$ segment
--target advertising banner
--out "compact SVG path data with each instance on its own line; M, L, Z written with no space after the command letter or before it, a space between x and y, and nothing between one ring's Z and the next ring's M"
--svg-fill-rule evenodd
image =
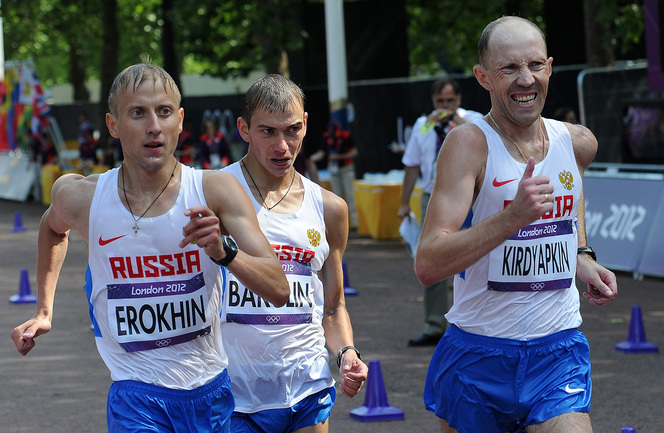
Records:
M599 262L610 269L638 272L646 246L650 243L661 246L664 236L663 230L653 230L653 227L661 226L662 218L662 195L664 191L664 183L660 180L652 180L600 177L592 177L587 175L584 179L586 229L588 244L595 248ZM661 268L663 254L659 254Z

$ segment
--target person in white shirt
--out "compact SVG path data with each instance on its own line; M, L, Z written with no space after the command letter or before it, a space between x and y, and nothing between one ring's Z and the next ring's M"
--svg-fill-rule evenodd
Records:
M422 191L420 206L422 220L424 220L435 177L435 165L441 144L448 133L458 125L481 119L482 113L461 108L461 96L459 83L454 80L446 78L435 81L432 85L430 93L434 109L430 114L421 116L415 123L402 159L405 169L401 205L397 213L401 219L410 218L411 211L410 204L411 195L419 177ZM446 279L424 287L424 329L421 335L409 340L408 346L431 346L437 344L447 327L445 316L448 306L447 300L451 279Z

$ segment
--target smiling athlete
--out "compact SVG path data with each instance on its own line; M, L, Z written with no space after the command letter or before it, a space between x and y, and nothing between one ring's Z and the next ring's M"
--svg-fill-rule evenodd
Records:
M583 213L583 174L597 151L597 140L587 128L542 118L552 64L542 32L532 22L516 17L503 17L487 25L478 43L479 63L473 70L478 81L490 94L492 109L483 119L453 129L447 136L437 162L437 175L416 255L416 274L425 285L455 274L454 303L446 317L451 324L432 357L425 389L425 405L441 419L442 432L503 433L527 426L528 432L592 432L589 414L591 390L588 340L577 329L581 321L575 276L588 285L584 297L598 306L611 301L617 294L615 274L596 263L593 250L587 246ZM470 212L470 226L461 228Z

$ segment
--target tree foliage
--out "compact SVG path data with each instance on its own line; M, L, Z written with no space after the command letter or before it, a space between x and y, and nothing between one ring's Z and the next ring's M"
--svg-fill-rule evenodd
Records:
M70 82L79 89L77 99L85 100L85 81L101 79L104 66L111 64L105 56L116 56L118 70L148 57L157 64L176 62L184 74L207 74L224 78L245 76L257 69L288 75L288 55L304 46L308 37L302 24L303 10L307 2L321 2L325 0L199 0L195 2L150 0L2 0L0 8L4 22L5 57L9 60L33 59L39 75L45 86ZM436 0L405 0L410 22L408 31L411 69L411 75L438 74L442 70L450 72L468 71L476 62L476 44L480 33L487 22L504 14L517 13L534 21L543 27L542 8L545 0ZM607 28L606 37L599 42L610 50L625 52L643 36L643 1L609 0L585 0L599 5L597 16L591 18ZM103 11L109 1L117 4L117 40L108 42L114 35L103 34L104 22ZM162 47L162 40L172 40L172 48ZM169 23L176 30L172 33L167 32ZM113 76L119 71L104 71ZM112 48L115 42L120 49Z
M287 59L287 52L301 48L306 37L299 18L303 0L258 0L248 1L232 0L221 2L214 0L200 0L196 2L182 2L174 6L172 12L174 21L179 23L177 39L183 53L184 70L189 73L207 74L224 78L246 76L261 66L268 72L281 73L288 76Z

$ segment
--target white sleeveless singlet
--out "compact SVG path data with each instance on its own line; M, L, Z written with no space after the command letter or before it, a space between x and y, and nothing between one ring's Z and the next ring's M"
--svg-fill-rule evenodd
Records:
M210 260L203 250L193 244L181 249L177 243L182 239L182 229L190 219L184 215L185 209L197 205L206 205L202 185L202 172L181 164L182 173L180 190L176 203L168 212L160 216L140 219L138 234L133 231L134 218L122 203L118 191L118 168L100 175L91 205L89 223L89 264L92 286L89 296L98 350L110 371L113 381L134 380L176 389L193 389L206 383L219 375L227 366L228 362L219 331L219 314L222 295L222 270Z
M323 202L320 186L303 177L305 192L301 208L293 214L283 214L269 211L255 200L244 177L239 162L222 169L234 175L247 192L254 206L261 229L277 254L291 287L291 293L287 305L276 308L251 292L229 273L221 325L224 342L229 359L229 371L237 412L252 413L262 410L288 408L310 395L334 385L331 374L322 321L324 309L323 286L317 275L329 253L329 246L326 239Z
M550 141L549 151L544 159L535 166L533 176L547 175L554 188L554 210L519 230L495 249L454 278L454 304L446 316L447 320L465 331L488 336L522 340L537 338L562 330L578 327L581 323L579 296L575 283L578 239L576 224L577 209L582 191L582 179L578 169L569 132L564 123L543 118ZM527 164L517 161L510 155L497 132L482 119L474 123L485 133L488 149L486 171L481 190L472 208L472 226L504 209L515 196Z

